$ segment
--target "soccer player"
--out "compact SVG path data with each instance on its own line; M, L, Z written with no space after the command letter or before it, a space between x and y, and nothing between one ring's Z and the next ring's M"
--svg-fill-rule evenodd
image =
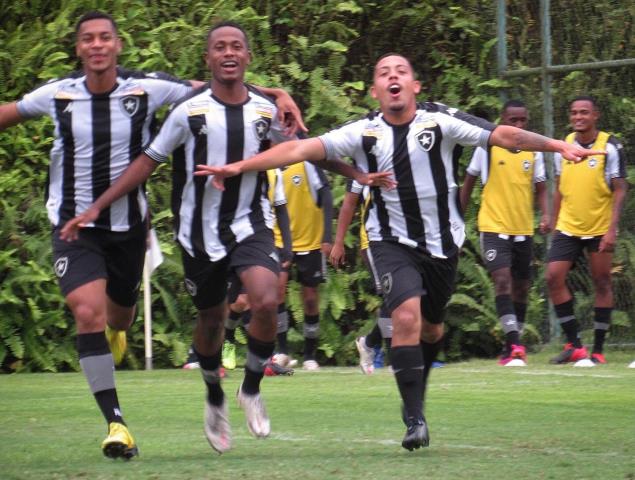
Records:
M156 110L163 105L171 104L192 91L194 82L182 81L162 73L144 73L121 68L116 64L122 45L115 20L104 12L89 12L79 19L76 26L76 53L82 63L82 69L64 78L53 80L29 93L21 101L0 105L0 131L30 118L49 115L55 123L55 136L49 169L50 176L46 206L53 229L54 271L77 326L77 347L81 366L94 396L108 424L108 436L101 445L105 456L130 458L137 454L137 447L124 421L115 386L113 367L123 359L126 343L125 332L133 321L144 260L146 241L147 204L143 187L136 188L115 202L90 221L78 239L70 243L60 240L60 231L66 222L85 209L118 178L151 137L151 128ZM287 101L281 108L290 112L298 126L302 127L298 109ZM269 94L287 95L282 91L266 89ZM288 125L290 131L297 125Z
M344 263L344 241L346 232L353 218L357 205L361 204L360 219L360 251L362 259L371 272L377 294L381 295L381 283L376 275L369 249L368 235L364 226L364 221L371 200L369 187L360 186L357 182L349 181L346 187L346 191L338 217L335 240L330 255L330 261L336 269ZM386 351L389 355L392 336L392 324L386 303L382 302L375 325L368 335L358 337L355 342L359 355L359 364L363 374L369 375L374 373L375 349L381 346L383 338Z
M505 365L515 359L525 364L526 360L525 348L519 340L523 328L531 279L532 241L534 226L534 191L542 214L539 225L540 233L547 233L550 221L548 214L545 166L542 153L511 150L491 145L488 149L475 148L460 194L462 211L466 210L476 180L480 175L483 186L478 222L483 260L494 281L496 309L505 338L505 350L498 364ZM527 107L520 100L510 100L504 104L501 113L500 124L526 129L529 119Z
M614 303L611 279L612 258L617 238L619 221L628 186L626 179L626 157L622 146L614 136L597 128L600 112L596 100L589 96L579 96L570 103L569 118L573 132L566 137L567 143L606 152L592 155L581 163L573 163L557 154L554 159L557 186L553 200L553 213L556 223L548 256L546 276L550 298L567 341L562 352L552 359L551 363L561 364L588 358L588 353L578 337L578 326L574 313L573 297L566 284L567 275L578 256L587 251L593 285L595 290L594 315L594 343L590 360L597 364L607 363L603 353L604 340L611 323L611 314Z
M281 178L289 214L292 249L292 263L280 273L277 335L278 351L273 360L281 366L292 366L287 343L287 335L289 324L285 300L287 284L292 271L291 265L295 266L298 281L302 286L302 294L304 309L304 350L303 369L315 372L319 367L316 357L319 335L319 294L318 287L325 277L325 258L330 254L333 204L331 189L323 170L308 162L301 162L282 169ZM278 249L283 246L281 230L277 227L274 232Z
M486 147L492 145L521 150L560 151L565 158L578 161L581 157L599 152L505 125L495 126L459 111L434 103L417 104L416 97L421 88L409 61L400 54L387 54L375 64L371 94L380 104L380 114L372 114L316 138L286 142L247 160L222 167L199 165L199 175L214 175L213 184L219 188L233 177L247 171L267 169L305 161L351 157L362 170L372 172L393 172L396 188L383 190L373 184L371 206L366 223L372 253L393 323L392 364L403 404L407 430L402 442L404 448L410 450L429 445L428 429L423 413L424 392L429 371L441 344L445 306L453 290L459 250L465 236L458 198L456 163L453 151L457 144Z
M258 90L244 83L244 74L251 56L246 35L242 27L232 22L221 22L210 29L207 39L206 63L212 75L211 82L199 88L175 107L154 139L111 186L80 214L65 224L60 235L63 240L76 240L82 228L91 224L118 199L140 187L159 164L174 151L173 182L173 209L175 217L175 236L180 246L185 275L185 285L198 311L197 323L194 329L193 343L207 391L204 412L204 430L210 445L221 454L231 448L231 436L226 399L220 383L220 368L226 306L227 278L236 273L247 293L252 313L248 334L248 348L245 376L237 394L238 402L245 413L249 430L255 437L267 437L270 432L270 422L259 390L265 364L273 352L276 328L278 258L273 242L270 208L265 193L266 176L253 172L229 180L225 193L207 187L207 179L193 176L196 164L224 165L255 154L269 144L270 140L278 141L285 138L275 105Z
M252 318L248 298L238 278L231 282L228 293L229 315L225 322L225 339L222 352L222 366L230 370L236 368L236 349L235 330L241 323L245 329ZM269 184L268 197L275 214L274 232L280 235L281 243L278 252L281 268L285 269L290 266L292 254L290 224L282 177L280 168L267 172Z
M147 75L117 67L117 59L122 47L115 22L108 14L92 12L81 17L76 26L76 53L82 63L82 70L60 79L53 80L24 96L22 100L0 106L0 129L43 115L51 116L55 124L55 140L51 151L50 176L46 206L53 229L54 269L63 294L76 322L78 358L90 388L109 426L109 434L101 445L105 456L130 458L137 454L137 447L125 424L115 388L113 355L122 357L125 346L125 331L133 320L145 253L147 205L143 189L138 188L93 219L80 239L69 244L59 239L60 228L78 212L83 210L118 177L150 138L150 125L157 107L174 102L192 90L192 85L161 73Z

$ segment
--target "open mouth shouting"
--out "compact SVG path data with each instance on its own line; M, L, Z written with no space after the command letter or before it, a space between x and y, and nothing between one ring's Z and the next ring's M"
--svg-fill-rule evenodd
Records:
M401 91L401 86L395 83L392 83L388 88L388 90L392 98L397 98L399 95Z

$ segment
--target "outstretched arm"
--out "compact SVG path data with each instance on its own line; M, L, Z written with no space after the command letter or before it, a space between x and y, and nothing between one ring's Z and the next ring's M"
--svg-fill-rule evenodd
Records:
M378 186L383 189L390 190L394 188L398 184L393 178L392 172L383 172L371 174L362 171L348 163L341 160L331 160L323 159L311 162L320 168L346 177L354 180L362 185L367 185Z
M201 176L210 175L214 176L212 183L214 187L224 191L224 179L250 171L264 171L297 163L302 161L317 162L324 159L326 155L324 147L320 139L316 138L309 138L300 140L294 140L278 144L271 148L247 159L221 166L197 165L195 175ZM389 183L395 184L390 178L392 172L362 173L356 181L364 185L374 185L386 187ZM341 168L344 163L329 161L323 164L328 170L332 170L331 165L341 163L337 168ZM355 178L355 174L351 174L348 178Z
M489 144L505 148L527 151L559 152L566 159L577 163L589 155L602 154L607 152L600 150L594 150L586 149L577 145L543 136L539 134L507 125L500 125L495 128L490 137Z
M68 241L72 241L78 238L79 229L86 226L98 218L101 211L118 199L143 183L157 167L158 163L146 155L142 153L131 163L120 177L84 212L67 222L62 229L60 233L60 239Z
M4 130L23 121L24 119L20 114L17 108L17 102L13 102L9 103L0 105L0 131Z

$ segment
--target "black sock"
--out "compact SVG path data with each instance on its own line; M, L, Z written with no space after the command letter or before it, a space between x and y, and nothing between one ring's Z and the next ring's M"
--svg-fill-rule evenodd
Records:
M264 371L265 365L273 353L275 345L275 342L262 342L248 335L247 338L247 361L245 367L245 375L241 389L245 394L252 395L259 393L259 389L260 383L264 375Z
M374 348L377 346L381 345L381 341L382 339L381 335L381 331L378 324L376 323L371 331L365 338L365 342L366 346L370 348Z
M568 301L554 306L554 308L556 315L568 342L572 344L575 348L583 347L578 336L578 325L574 315L574 306L573 299Z
M122 415L114 382L114 362L104 332L87 333L89 334L77 334L77 349L81 367L87 379L92 393L107 423L116 422L125 424Z
M432 369L432 365L436 359L441 348L443 343L442 339L433 344L420 341L420 348L422 353L424 368L423 372L423 376L422 395L423 401L425 401L425 395L427 387L427 384L431 369Z
M225 328L225 341L227 341L233 344L237 343L236 342L235 333L236 329Z
M252 313L250 309L246 309L248 310L243 311L241 317L243 326L246 328L249 324L251 320L252 316Z
M107 389L109 390L104 390L94 393L94 397L107 422L108 423L115 422L120 423L125 425L120 408L116 389Z
M502 356L506 357L511 355L512 345L518 345L520 342L517 318L514 311L514 305L511 298L511 295L496 295L495 300L496 308L502 329L505 335L505 352Z
M288 314L285 303L279 303L277 310L277 351L283 354L288 355L288 343L287 339L289 326L288 318Z
M391 361L402 400L405 411L407 417L420 418L423 413L423 388L422 390L423 378L422 371L424 371L422 349L418 346L405 346L393 347L391 351Z
M279 353L287 354L288 356L288 337L287 339L288 332L286 331L284 332L278 333L276 337L278 346L277 349Z
M221 364L222 350L211 356L204 356L195 350L196 355L198 358L202 376L207 388L207 399L212 405L219 406L222 404L224 397L224 393L221 386L220 368Z
M230 309L228 318L225 323L225 340L231 343L235 343L235 330L239 324L242 313Z
M522 332L521 324L524 324L526 316L527 307L527 303L515 302L513 302L514 310L516 315L517 321L519 324L519 330L521 330Z
M304 360L315 360L319 336L319 315L305 315L304 322L304 334L305 338L304 343Z
M603 347L607 331L610 328L612 307L596 307L594 310L595 315L594 330L594 344L592 353L603 353Z

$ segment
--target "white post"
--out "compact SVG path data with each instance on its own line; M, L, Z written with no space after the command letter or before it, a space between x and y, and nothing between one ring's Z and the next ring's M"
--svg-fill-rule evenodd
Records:
M143 277L143 295L144 317L144 332L145 354L145 370L152 370L152 363L153 359L152 348L152 325L151 302L151 284L150 279L152 266L149 257L150 256L147 252L144 266Z
M151 285L150 278L153 272L163 261L163 257L155 230L151 229L148 235L149 240L145 258L143 276L144 333L145 353L145 366L146 370L152 370L153 366L152 341L152 326L151 303Z

